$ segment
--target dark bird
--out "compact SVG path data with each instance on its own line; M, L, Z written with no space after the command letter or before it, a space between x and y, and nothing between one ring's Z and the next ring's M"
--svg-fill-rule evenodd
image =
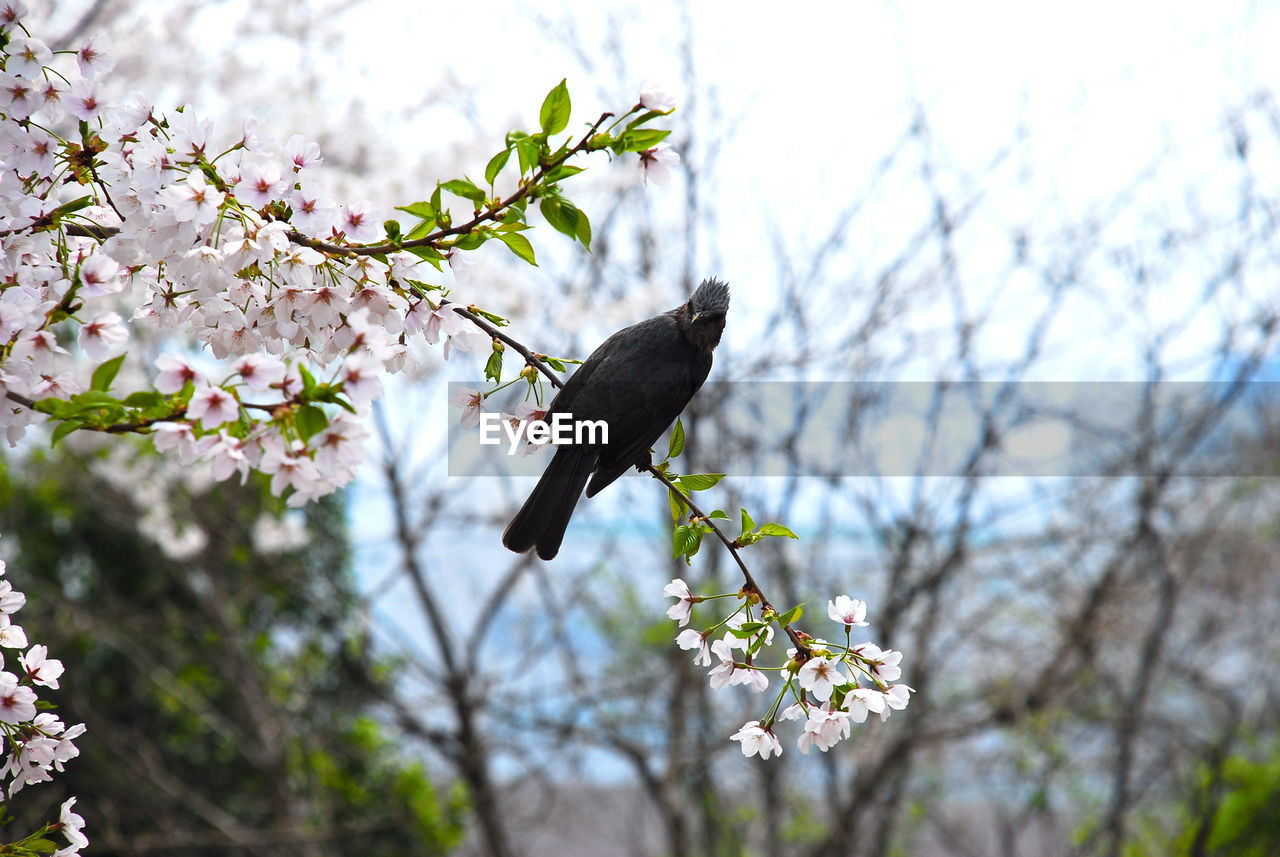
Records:
M612 334L579 367L549 405L545 420L560 412L572 416L572 421L604 420L608 427L608 443L560 444L534 490L503 533L503 545L518 553L535 548L538 556L547 561L557 554L567 526L585 484L587 497L592 497L631 467L649 465L651 447L682 411L704 382L712 365L712 352L721 339L729 303L729 289L725 283L713 278L704 280L686 304Z

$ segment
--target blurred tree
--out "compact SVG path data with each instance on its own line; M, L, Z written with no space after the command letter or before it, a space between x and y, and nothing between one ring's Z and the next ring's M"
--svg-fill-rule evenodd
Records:
M280 519L276 502L259 479L182 492L170 512L175 521L198 521L209 538L198 551L189 544L158 545L139 532L140 510L94 468L102 459L62 452L0 461L0 515L15 585L31 596L25 617L67 667L67 679L56 694L62 717L89 725L80 756L59 778L57 788L76 795L96 831L91 852L142 854L439 854L459 842L466 795L458 788L440 795L422 766L410 762L373 712L371 689L394 676L392 665L374 661L361 624L341 499L326 498L295 519ZM54 787L31 787L14 804L47 815Z

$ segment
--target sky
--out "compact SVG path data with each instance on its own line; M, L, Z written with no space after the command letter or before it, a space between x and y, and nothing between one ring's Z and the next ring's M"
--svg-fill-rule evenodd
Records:
M434 80L447 67L474 99L474 111L499 134L507 117L531 125L544 92L567 76L580 120L617 104L599 92L632 94L649 78L686 94L714 84L716 102L685 105L729 141L719 156L715 204L721 218L721 257L704 260L745 291L770 289L776 233L801 259L861 190L915 119L918 104L927 118L940 186L960 188L980 177L998 150L1020 134L1025 140L1012 164L993 181L970 188L996 198L1001 222L976 232L992 252L971 246L969 260L995 257L1004 225L1022 219L1048 225L1087 217L1159 160L1161 174L1143 190L1145 211L1180 211L1190 186L1208 211L1220 206L1238 190L1219 180L1228 151L1227 110L1280 78L1280 12L1272 3L1017 3L877 2L808 4L804 14L779 14L779 6L706 0L688 5L694 52L693 80L677 55L686 29L674 4L536 3L536 15L555 24L543 27L527 4L503 0L481 4L443 4L427 16L404 18L400 3L372 0L350 31L344 66L403 144L446 138L463 120L436 110L407 121L399 115L414 81ZM907 189L878 197L878 210L851 229L848 249L870 269L927 216L929 201ZM1133 378L1139 352L1090 350L1044 364L1047 377L1074 380ZM1068 303L1063 309L1067 329L1133 325L1129 316L1100 320L1094 306ZM1027 315L1012 305L1002 334L988 336L984 348L1019 340ZM1177 315L1181 301L1157 301L1142 311ZM1188 335L1186 354L1204 350L1207 340ZM969 261L966 274L979 281L990 272ZM678 190L655 188L651 192L679 204ZM935 365L921 362L918 377L932 377ZM1203 365L1187 365L1187 378L1199 378ZM755 334L731 325L730 339ZM1138 235L1146 223L1118 224ZM559 36L572 30L578 49Z

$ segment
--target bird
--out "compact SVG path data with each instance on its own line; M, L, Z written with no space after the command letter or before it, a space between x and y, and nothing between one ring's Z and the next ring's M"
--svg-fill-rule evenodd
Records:
M584 488L591 498L633 466L641 468L651 463L651 447L697 393L711 370L713 354L725 327L730 295L728 284L713 277L705 279L683 305L613 333L581 364L548 406L544 419L550 422L556 413L571 415L574 422L604 420L608 427L608 442L558 444L540 480L502 534L503 545L518 554L534 549L539 559L550 560L557 555L570 519Z

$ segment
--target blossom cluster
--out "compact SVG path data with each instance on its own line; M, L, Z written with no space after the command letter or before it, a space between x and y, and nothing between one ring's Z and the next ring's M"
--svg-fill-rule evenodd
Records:
M27 786L51 780L54 771L62 771L65 763L80 753L74 742L87 729L83 723L68 727L51 711L41 709L36 687L58 689L64 667L60 660L48 657L47 646L29 643L24 629L13 622L13 617L26 603L26 596L15 589L5 576L7 569L4 560L0 560L0 649L18 650L16 671L9 671L4 656L0 651L0 744L4 751L4 762L0 769L0 785L9 798ZM32 838L55 829L61 830L68 842L68 847L58 851L59 856L78 853L88 842L82 831L84 820L71 811L76 799L72 797L63 804L60 819Z
M694 594L682 579L674 579L664 589L664 595L677 599L666 614L683 628L675 639L681 649L696 650L694 664L709 668L709 684L714 690L741 684L760 694L769 689L771 673L778 673L783 684L763 718L749 721L730 738L739 742L744 755L766 758L782 752L782 745L773 728L778 720L804 721L796 746L805 755L815 746L824 752L851 734L852 723L864 723L872 713L886 720L892 712L906 708L912 688L904 684L894 684L901 676L901 652L883 649L871 642L852 643L852 628L867 626L865 602L841 594L828 603L828 617L844 629L844 645L796 634L804 641L804 648L787 648L785 664L776 668L758 664L758 655L773 643L775 625L786 627L799 612L794 610L783 616L768 614L753 619L751 597L744 598L732 614L706 630L687 628L695 603L733 595L701 596Z
M184 461L204 456L222 479L255 467L272 474L272 489L297 506L353 479L366 433L353 418L382 393L380 375L403 368L408 351L401 334L422 330L435 306L406 286L419 280L424 260L407 252L370 256L320 252L306 241L369 241L383 234L367 203L337 205L312 183L311 175L322 160L317 146L296 135L277 148L250 123L220 153L214 149L212 123L186 108L165 116L137 97L115 105L103 93L101 77L112 61L90 40L67 62L21 28L22 4L10 3L3 11L3 70L0 75L0 395L8 399L0 418L11 444L45 412L74 427L101 428L106 419L133 419L139 429L155 430L157 448L174 450ZM223 364L171 353L157 359L154 391L117 402L106 395L111 379L88 388L82 366L121 357L131 338L131 325L183 331ZM339 404L348 409L333 417L311 404ZM75 329L75 354L60 332ZM39 405L64 399L66 406Z
M158 449L209 462L220 479L258 469L272 475L272 490L299 506L350 481L362 456L360 419L383 391L381 377L412 366L411 337L443 346L443 355L490 346L500 364L501 347L444 298L455 258L493 238L530 263L534 252L526 237L528 201L542 197L540 209L550 225L589 245L590 223L558 190L557 182L581 170L562 166L573 154L605 148L638 153L644 174L668 132L643 126L674 108L662 88L647 84L637 105L601 132L598 124L575 146L550 142L568 124L569 94L562 81L544 102L541 134L514 133L485 171L489 192L466 179L439 183L430 199L401 208L418 221L404 233L396 221L381 222L368 202L334 202L315 179L323 158L317 145L296 134L278 146L251 121L219 145L212 123L188 107L164 114L137 95L114 102L101 81L112 60L90 40L75 51L54 52L23 28L21 3L0 5L0 398L0 424L12 444L46 415L59 422L53 440L77 429L154 432ZM145 329L178 332L199 348L162 355L154 362L153 390L117 399L109 391L127 348ZM494 181L514 152L521 171L520 191L504 199L493 191ZM474 204L475 220L455 225L442 190ZM101 363L91 378L83 368Z

